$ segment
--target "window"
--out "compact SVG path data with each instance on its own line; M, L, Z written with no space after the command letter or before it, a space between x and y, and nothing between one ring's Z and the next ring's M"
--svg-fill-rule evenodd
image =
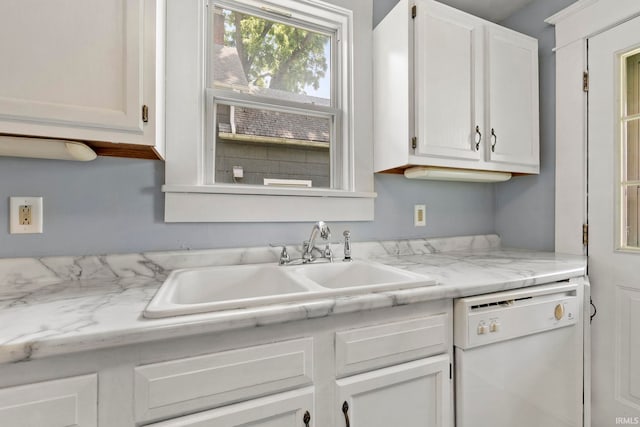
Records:
M318 0L167 0L167 152L165 198L165 221L312 221L321 218L329 220L373 220L373 177L371 135L371 4L352 0L351 10Z
M212 2L209 6L208 84L207 89L212 133L207 140L214 145L211 151L215 159L214 173L209 177L215 183L333 188L343 188L339 175L341 135L338 125L342 103L332 80L333 68L340 70L340 55L334 55L338 49L338 31L342 28L334 23L315 19L302 21L291 18L291 13L269 8L256 9L238 2L228 7L225 3Z
M640 119L640 50L636 50L622 57L623 65L623 78L622 97L623 101L621 118L622 130L622 162L621 193L623 203L622 216L622 246L628 248L640 248Z

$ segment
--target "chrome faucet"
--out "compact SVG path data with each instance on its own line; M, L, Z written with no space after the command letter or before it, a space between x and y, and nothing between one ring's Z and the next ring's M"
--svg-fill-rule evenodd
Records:
M322 221L318 221L313 227L308 241L303 242L303 250L302 257L303 263L307 263L311 262L316 258L312 255L314 250L319 251L322 257L332 260L332 253L329 243L326 244L324 251L319 250L315 245L315 241L319 233L321 239L326 242L331 236L330 230L327 224Z

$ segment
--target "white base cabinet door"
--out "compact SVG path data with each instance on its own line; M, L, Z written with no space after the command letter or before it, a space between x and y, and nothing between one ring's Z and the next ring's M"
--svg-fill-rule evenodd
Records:
M450 363L448 355L441 355L348 377L337 381L337 418L336 427L387 427L392 426L437 427L449 426L450 396L450 380L449 375Z
M97 427L97 393L98 383L96 374L80 376L0 389L0 426L23 427Z
M312 421L314 397L313 388L305 388L305 389L293 391L251 400L237 404L224 407L149 425L155 427L238 427L242 426L261 427L309 427L314 425Z

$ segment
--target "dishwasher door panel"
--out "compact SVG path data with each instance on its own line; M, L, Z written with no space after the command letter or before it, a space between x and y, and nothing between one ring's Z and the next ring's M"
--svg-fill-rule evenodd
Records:
M582 342L578 328L574 325L551 330L465 350L455 347L456 379L456 427L582 427L582 393L583 387Z

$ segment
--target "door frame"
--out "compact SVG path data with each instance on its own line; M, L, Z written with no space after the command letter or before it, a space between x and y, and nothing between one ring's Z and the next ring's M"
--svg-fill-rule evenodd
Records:
M588 39L623 22L640 15L640 3L636 0L578 0L577 2L545 20L545 22L555 26L556 44L555 52L556 56L556 175L555 212L555 251L578 255L587 255L587 249L583 242L583 225L588 224L587 196L588 190L588 92L583 89L583 74L588 71ZM591 366L590 333L585 332L584 379L584 426L591 426Z
M555 26L556 45L556 168L555 221L555 251L569 254L586 255L586 248L583 244L583 225L588 223L587 210L588 171L587 166L587 126L588 122L587 93L583 89L583 73L587 71L587 39L633 17L640 15L640 3L636 0L580 0L544 21Z

